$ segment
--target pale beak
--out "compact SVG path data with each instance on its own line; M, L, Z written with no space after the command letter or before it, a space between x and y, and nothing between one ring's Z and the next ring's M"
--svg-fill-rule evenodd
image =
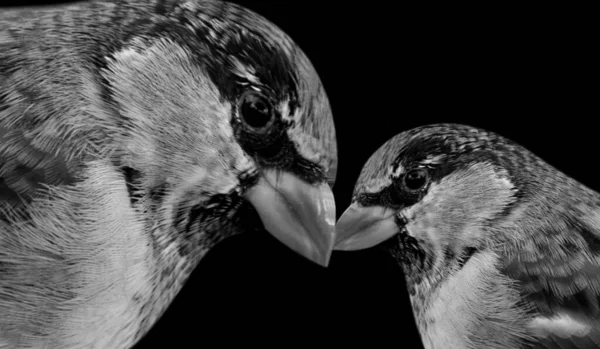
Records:
M326 267L329 262L333 248L335 220L336 215L334 197L330 187L326 182L315 185L310 184L288 172L272 170L266 170L261 173L258 183L246 191L243 195L256 209L267 231L287 246L299 254L320 265Z
M375 246L400 232L400 228L397 225L394 218L394 210L380 206L370 206L366 207L353 203L341 216L336 225L335 232L336 238L334 250L342 250L346 251L366 249Z

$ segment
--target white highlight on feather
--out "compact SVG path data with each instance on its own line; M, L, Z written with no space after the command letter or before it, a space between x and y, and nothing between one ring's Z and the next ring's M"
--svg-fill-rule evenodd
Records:
M578 321L566 314L560 314L554 317L537 317L531 320L529 326L535 331L544 336L551 334L553 334L563 338L574 336L585 336L593 329L590 325Z
M435 155L437 156L432 155L428 156L425 160L421 161L422 164L437 164L441 162L441 160L445 158L447 156L444 154L440 154L442 155Z
M399 163L394 171L393 168L390 168L390 176L394 178L398 178L405 170L404 166L403 166L400 164Z
M256 75L256 71L253 67L242 64L239 60L232 56L229 61L233 64L233 73L255 84L260 84L260 81Z

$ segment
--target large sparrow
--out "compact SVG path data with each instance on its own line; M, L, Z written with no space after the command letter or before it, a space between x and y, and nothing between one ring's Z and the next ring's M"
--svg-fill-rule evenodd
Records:
M238 6L220 1L179 1L116 0L47 8L3 10L0 16L0 348L128 348L143 336L168 306L201 258L219 241L261 224L280 241L316 263L327 266L333 243L335 209L330 183L335 179L336 147L334 126L328 100L313 66L292 40L264 18Z
M336 250L355 250L378 246L392 255L403 268L414 314L425 348L432 349L512 349L522 348L583 349L600 347L600 195L555 169L524 148L499 135L472 127L452 124L440 124L421 127L396 135L375 152L365 165L356 184L351 206L343 213L336 226Z

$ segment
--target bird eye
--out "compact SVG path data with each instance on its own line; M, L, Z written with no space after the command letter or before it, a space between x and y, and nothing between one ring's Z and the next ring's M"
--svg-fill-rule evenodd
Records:
M429 177L428 171L423 168L418 168L420 169L415 169L408 171L404 177L403 182L405 188L409 191L417 191L423 188L427 184Z
M254 91L250 91L241 96L239 103L238 111L241 119L245 125L255 131L261 132L271 124L273 120L273 116L272 107L270 101L259 93Z

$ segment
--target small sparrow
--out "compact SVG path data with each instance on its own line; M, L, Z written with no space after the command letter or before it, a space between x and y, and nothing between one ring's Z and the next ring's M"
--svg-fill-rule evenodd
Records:
M335 207L330 186L335 178L336 162L335 130L328 99L318 76L307 57L284 32L260 16L231 3L208 0L117 0L82 3L54 8L3 10L0 16L0 348L72 349L77 348L119 349L132 347L163 313L206 252L225 238L261 226L297 253L326 267L334 241Z
M499 135L472 127L453 124L436 124L417 128L396 135L374 153L365 165L356 184L351 205L337 222L335 250L351 251L377 246L388 252L403 269L417 326L425 347L431 349L600 348L600 195L555 169L521 146Z

